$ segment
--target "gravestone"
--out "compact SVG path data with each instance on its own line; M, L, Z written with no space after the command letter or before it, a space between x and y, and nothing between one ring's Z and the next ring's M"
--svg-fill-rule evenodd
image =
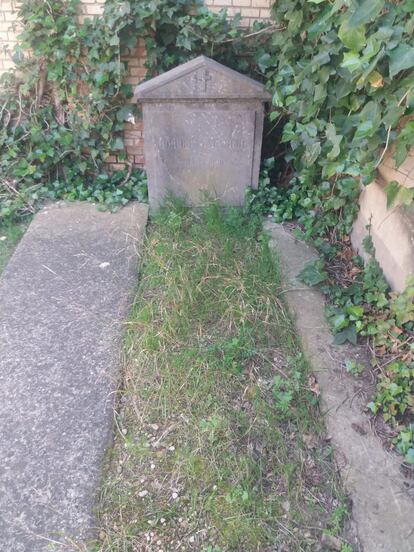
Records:
M259 175L264 113L264 102L271 100L271 96L261 84L204 56L201 56L138 86L135 92L136 99L143 104L146 170L148 174L150 207L157 208L168 192L185 198L191 206L201 206L207 198L216 198L221 205L243 206L246 191L249 187L257 188Z

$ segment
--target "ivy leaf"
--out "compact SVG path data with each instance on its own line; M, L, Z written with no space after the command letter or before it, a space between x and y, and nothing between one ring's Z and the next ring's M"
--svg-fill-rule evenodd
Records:
M334 330L339 331L349 326L349 321L345 315L345 314L341 313L336 315L331 319L331 321L332 325L334 329Z
M410 448L407 453L405 457L405 459L409 464L413 464L414 466L414 448Z
M396 47L390 54L390 77L392 78L401 71L410 68L414 66L414 47L411 47L404 43Z
M348 22L348 27L353 28L358 27L373 20L380 12L383 8L385 4L385 0L359 0L356 9L351 16Z
M387 198L387 209L388 209L392 208L395 202L399 192L401 186L400 185L397 181L392 181L385 187L385 191Z
M314 286L324 281L328 278L328 274L323 270L324 266L322 260L317 260L312 262L307 263L303 270L299 273L298 278L307 285Z
M118 136L114 141L112 147L113 150L115 151L115 150L119 151L124 149L124 143L122 138Z
M351 305L346 308L348 314L350 315L351 319L355 320L359 319L363 316L364 312L364 308L361 306L355 305Z
M116 114L116 117L119 122L126 122L128 121L132 111L133 107L132 105L125 105L118 110Z
M363 121L358 127L355 134L355 139L360 139L365 138L371 136L375 131L376 130L373 125L373 122L369 120L365 121Z
M113 35L109 40L109 45L112 46L118 46L120 44L120 40L118 36L117 35Z
M348 340L351 344L356 345L357 343L357 335L356 331L355 326L351 325L335 335L334 342L335 344L340 345L345 344Z
M264 73L265 73L267 68L269 67L271 59L271 57L269 53L264 53L258 60L258 65L263 74Z
M345 52L344 55L343 61L340 66L346 69L347 69L352 73L362 68L363 63L363 59L361 58L357 52L351 52Z
M341 26L338 32L338 36L343 44L348 48L353 51L359 52L366 44L365 27L363 26L353 28L349 28L346 21Z
M376 89L382 87L384 84L384 79L382 75L377 71L375 71L370 74L368 81L372 87Z
M122 16L130 14L131 10L131 6L129 1L123 1L118 8L119 10L120 15L122 15Z
M414 188L408 188L404 186L401 186L398 195L398 201L402 204L407 205L411 205L413 201L414 192Z
M321 153L321 145L319 141L318 141L308 145L305 152L304 157L305 164L309 167L313 165L313 164Z
M98 86L101 86L107 82L108 82L109 78L109 74L106 72L101 71L97 71L95 74L95 81Z
M287 15L289 20L288 29L289 32L296 32L301 26L303 19L303 11L301 10L296 10Z
M332 145L332 150L328 153L327 157L329 160L333 160L339 156L340 152L340 144L342 140L343 136L341 135L337 135L335 126L332 123L328 123L326 130L326 135L328 140Z

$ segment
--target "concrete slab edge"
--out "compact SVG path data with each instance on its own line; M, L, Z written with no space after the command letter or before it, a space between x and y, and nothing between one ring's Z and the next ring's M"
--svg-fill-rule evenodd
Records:
M306 263L317 258L316 252L307 244L298 240L281 225L266 221L264 227L270 237L270 247L279 258L287 287L286 300L292 315L306 355L318 380L321 392L321 406L328 432L334 446L337 463L353 505L353 515L362 549L366 552L412 552L414 548L414 482L405 479L400 469L401 462L397 456L385 450L373 429L366 411L367 397L362 396L363 388L356 378L347 374L343 368L345 359L352 355L351 346L336 346L325 318L324 309L325 304L323 295L318 291L308 287L298 280L297 276Z

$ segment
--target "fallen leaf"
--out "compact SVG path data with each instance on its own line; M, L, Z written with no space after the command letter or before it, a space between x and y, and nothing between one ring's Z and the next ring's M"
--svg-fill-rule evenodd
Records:
M308 380L308 382L309 388L311 392L318 396L320 395L320 389L315 376L313 375L311 375Z

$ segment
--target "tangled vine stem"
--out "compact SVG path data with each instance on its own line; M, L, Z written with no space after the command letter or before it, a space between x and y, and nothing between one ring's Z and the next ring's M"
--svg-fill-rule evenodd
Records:
M391 124L388 128L387 133L386 143L382 153L378 161L375 166L376 169L380 166L384 158L389 146L391 132L392 130L392 126ZM404 102L413 88L414 87L410 87L405 93L398 103L398 107L400 107Z

